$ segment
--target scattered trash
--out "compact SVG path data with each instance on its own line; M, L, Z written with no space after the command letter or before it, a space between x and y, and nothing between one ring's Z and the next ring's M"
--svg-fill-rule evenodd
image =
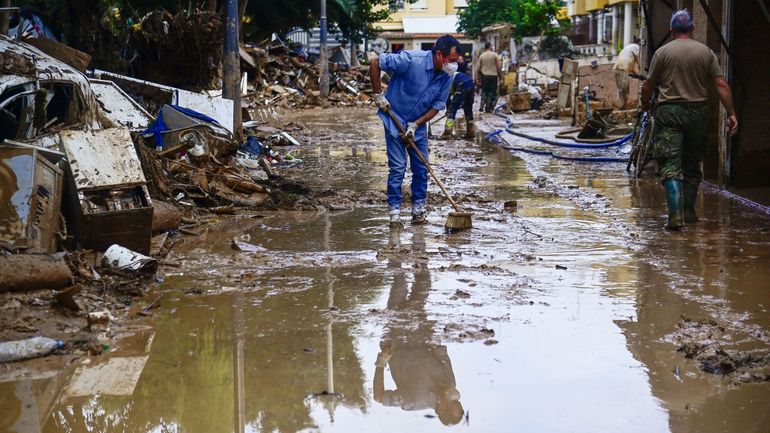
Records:
M568 267L561 265L557 265L559 264L555 265L555 268L558 270L567 270L568 268Z
M79 285L74 285L59 291L55 293L54 297L59 304L73 311L80 311L81 306L72 298L82 290L82 286L78 284Z
M123 271L149 276L153 275L157 272L158 264L157 260L116 244L114 244L107 249L102 258L102 265L110 270Z
M99 312L92 312L87 314L87 322L89 329L93 332L105 332L110 322L114 320L109 311L101 311Z
M91 366L82 366L76 370L64 393L64 398L81 397L96 395L105 395L128 396L132 395L146 363L149 357L144 355L139 357L114 357L107 360L107 362Z
M511 200L503 203L503 210L504 212L515 213L517 212L517 207L518 205L516 200Z
M64 342L60 340L56 340L44 337L34 337L29 339L14 341L0 342L0 363L4 363L45 356L53 351L64 347Z
M268 250L263 247L251 244L247 242L241 241L236 238L232 238L232 248L244 252L264 252Z

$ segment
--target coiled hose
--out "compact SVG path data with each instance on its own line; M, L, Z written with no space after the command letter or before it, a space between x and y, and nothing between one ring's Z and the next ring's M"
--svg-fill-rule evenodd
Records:
M560 147L584 149L593 149L615 147L620 146L629 141L634 134L630 134L618 140L609 143L595 144L586 144L568 143L545 139L518 132L512 129L512 122L507 116L496 113L494 114L506 120L506 128L493 131L484 137L502 148L511 151L517 151L532 154L552 157L556 159L583 162L627 162L628 158L610 157L592 157L570 156L562 155L549 151L531 149L500 144L505 141L498 136L504 131L530 140Z

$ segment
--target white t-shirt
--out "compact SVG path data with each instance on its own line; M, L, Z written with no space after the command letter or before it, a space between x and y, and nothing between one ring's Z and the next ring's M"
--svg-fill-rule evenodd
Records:
M622 51L619 54L613 69L624 70L630 73L639 74L639 65L640 45L632 43L624 47Z

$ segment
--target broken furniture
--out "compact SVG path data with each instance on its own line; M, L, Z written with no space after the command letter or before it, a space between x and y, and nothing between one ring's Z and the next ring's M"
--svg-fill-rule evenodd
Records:
M64 208L67 221L78 245L102 252L116 243L144 254L149 254L153 209L142 168L129 132L127 128L110 128L96 131L80 130L68 130L60 133L61 141L69 162L69 173L67 185L69 199Z
M43 252L55 252L57 248L57 233L60 227L61 217L60 213L63 178L63 172L56 164L61 157L59 152L43 150L21 144L16 145L7 143L0 146L0 243L13 249Z

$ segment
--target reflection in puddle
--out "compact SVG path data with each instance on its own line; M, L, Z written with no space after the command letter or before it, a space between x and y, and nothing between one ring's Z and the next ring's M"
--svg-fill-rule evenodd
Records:
M751 330L753 349L760 349L770 324L767 291L770 234L767 219L707 190L700 205L701 224L676 236L662 232L663 196L653 179L630 184L622 166L567 165L540 157L515 156L491 146L436 141L437 169L476 212L473 230L448 237L442 231L448 205L436 200L427 225L389 233L384 203L363 204L344 212L260 212L258 216L223 217L198 239L186 238L173 250L180 269L169 269L158 290L164 293L149 357L131 395L95 395L66 399L58 397L69 378L0 379L0 431L84 432L88 431L163 432L302 431L445 432L450 428L479 432L517 431L698 432L734 431L764 433L770 408L767 383L730 385L728 379L704 373L666 340L683 316L716 321L745 345ZM319 188L383 189L386 173L379 126L370 111L350 110L343 114L356 122L329 122L328 110L309 110L298 118L319 135L306 137L305 166L291 168L295 175L314 180ZM246 234L267 252L244 253L231 250L231 239ZM39 429L29 427L21 406L36 401ZM112 357L140 356L121 342ZM503 212L503 201L517 200L517 213ZM539 135L562 127L537 123Z
M406 411L433 409L441 422L446 425L454 425L462 420L464 413L446 346L433 343L435 321L429 320L426 310L426 302L431 290L431 278L427 263L415 263L411 272L412 282L408 283L402 260L394 258L388 260L388 268L392 269L392 282L386 308L396 313L386 326L375 366L373 389L373 399L384 406L398 407ZM424 232L417 227L412 238L413 254L419 255L425 251ZM397 240L387 247L400 250L400 229L391 229L391 241ZM396 389L385 389L385 369L387 365Z

